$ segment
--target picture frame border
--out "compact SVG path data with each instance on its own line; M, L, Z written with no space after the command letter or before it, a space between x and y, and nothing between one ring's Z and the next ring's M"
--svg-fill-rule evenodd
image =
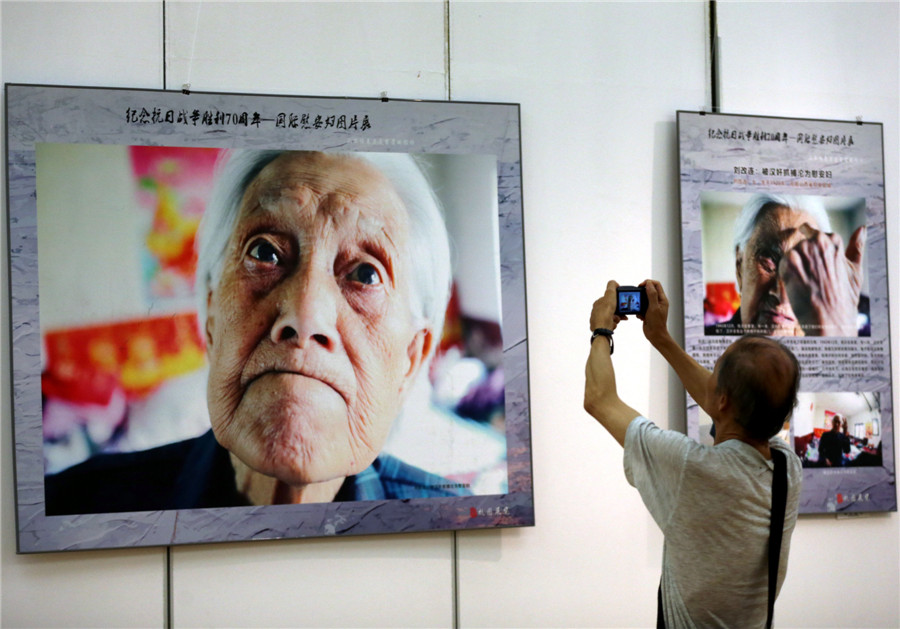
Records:
M893 416L893 387L889 312L883 124L872 122L679 110L676 114L679 151L679 201L681 216L684 303L685 349L695 357L705 352L717 355L737 336L705 336L702 304L705 297L701 243L700 196L705 189L726 192L765 192L865 198L867 237L865 261L869 278L871 337L857 337L853 348L883 347L879 369L860 378L827 371L820 362L801 360L801 392L842 391L880 394L881 404L881 440L884 460L880 467L804 468L799 514L885 512L897 511ZM774 185L754 182L753 177L735 175L736 164L749 165L778 157L779 165L809 170L823 164L837 164L829 175L828 193L793 190L786 180ZM858 133L861 141L855 148L798 140L798 135L828 135ZM778 337L783 344L796 352L830 350L821 337ZM741 134L754 130L786 133L790 139L764 147ZM687 395L687 435L701 442L698 423L699 406ZM733 137L711 138L710 131L733 130ZM712 364L702 358L700 362L712 370ZM757 182L766 180L756 171Z
M10 353L13 418L17 552L23 553L262 540L518 527L534 525L520 130L520 105L506 103L207 92L11 83L5 84L7 205L10 318ZM43 505L39 291L37 269L36 178L35 145L40 142L74 142L242 148L291 148L315 150L362 150L493 155L497 158L500 267L509 492L500 495L140 512L46 517ZM372 133L331 128L300 131L272 126L199 126L169 122L169 112L214 110L262 114L264 121L291 108L295 111L344 112L368 117ZM163 112L162 122L153 122L157 109ZM142 122L144 110L150 114L151 122Z

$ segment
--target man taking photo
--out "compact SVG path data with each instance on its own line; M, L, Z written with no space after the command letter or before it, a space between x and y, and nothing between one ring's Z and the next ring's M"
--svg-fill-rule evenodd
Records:
M704 446L680 433L661 429L618 398L611 356L614 346L611 338L618 323L626 317L615 314L617 282L609 281L604 295L594 303L590 321L593 334L586 369L585 408L623 447L626 479L636 488L665 537L659 599L659 626L673 628L712 627L764 627L771 622L771 605L785 577L791 536L797 518L802 466L787 444L775 437L793 410L800 379L799 363L790 351L770 338L750 336L739 337L719 358L712 373L694 360L676 343L667 330L668 301L660 283L649 280L643 283L648 304L642 319L644 335L674 369L689 394L714 421L715 446ZM775 502L784 505L783 526L771 527L773 508L773 478L778 460L782 459L787 482L786 497ZM778 566L771 600L769 596L769 568L775 558ZM772 534L775 550L769 558L770 528L780 529L782 541Z

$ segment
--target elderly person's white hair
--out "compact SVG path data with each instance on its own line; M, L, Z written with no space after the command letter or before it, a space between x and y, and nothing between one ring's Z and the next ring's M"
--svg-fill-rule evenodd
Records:
M743 252L757 225L765 213L764 211L776 207L784 207L796 212L804 212L812 216L816 220L818 231L831 232L830 221L821 199L814 196L799 196L759 193L751 197L744 205L734 227L734 244L736 251Z
M409 265L413 275L410 308L416 325L430 324L435 338L432 348L436 347L441 337L446 307L450 295L451 275L450 244L440 205L421 167L412 155L399 153L329 152L330 155L343 155L358 159L374 167L393 185L408 212L410 235L408 247ZM208 293L216 289L222 272L227 244L234 229L245 191L267 164L288 151L241 149L228 152L219 166L214 186L200 227L196 287L198 302L198 314L201 330L205 328ZM301 155L307 151L293 151Z

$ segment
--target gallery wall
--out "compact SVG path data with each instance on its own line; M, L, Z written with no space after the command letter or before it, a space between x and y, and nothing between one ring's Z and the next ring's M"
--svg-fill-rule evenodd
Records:
M673 299L670 328L679 335L680 256L675 110L708 107L707 2L276 2L1 2L2 82L86 85L238 92L516 102L521 104L533 452L537 526L524 529L232 544L16 556L8 334L0 334L0 624L4 627L287 627L643 627L652 626L663 538L623 475L621 448L582 411L583 370L588 348L590 306L610 278L629 284L652 276L662 281ZM884 122L890 297L899 300L900 16L897 2L718 2L722 111ZM900 623L900 518L894 513L855 518L803 517L796 527L788 576L775 611L779 627L897 627ZM620 396L661 424L679 427L683 421L683 392L663 361L652 352L633 321L617 331L616 365ZM9 329L6 256L0 267L0 328ZM893 370L900 374L897 306L891 310Z

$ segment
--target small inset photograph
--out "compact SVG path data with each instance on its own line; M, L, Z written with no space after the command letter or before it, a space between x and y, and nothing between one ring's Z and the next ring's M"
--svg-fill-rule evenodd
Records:
M882 441L880 397L879 393L841 392L798 393L798 403L791 421L795 451L800 458L804 467L813 468L863 467L882 467Z
M871 335L866 247L865 198L705 191L701 195L704 335L743 335L855 337Z

